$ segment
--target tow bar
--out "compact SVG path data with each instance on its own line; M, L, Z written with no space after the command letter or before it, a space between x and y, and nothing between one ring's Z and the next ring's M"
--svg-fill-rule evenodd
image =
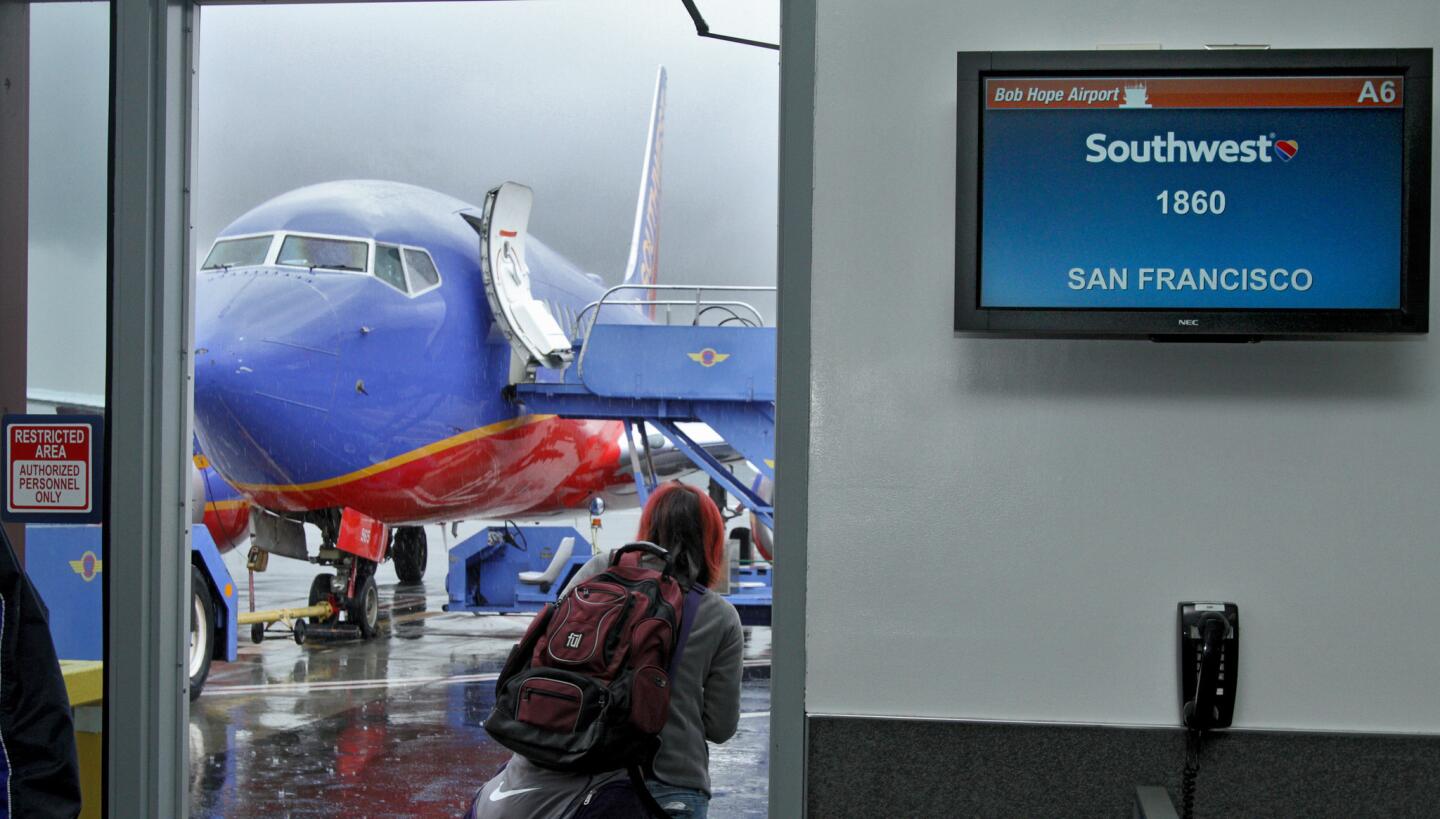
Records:
M331 622L306 622L306 618L316 621L334 621L340 611L329 601L321 601L312 606L237 613L238 625L251 625L251 640L257 644L262 642L267 634L290 634L297 644L302 644L308 639L358 639L361 635L359 626L351 623Z

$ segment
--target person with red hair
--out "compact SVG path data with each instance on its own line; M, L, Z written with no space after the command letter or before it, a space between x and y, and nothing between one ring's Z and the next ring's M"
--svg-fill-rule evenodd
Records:
M697 487L675 481L659 485L643 509L637 536L638 540L654 543L676 553L677 576L692 578L682 583L688 587L690 581L713 587L724 571L724 521L715 503Z
M660 746L647 773L647 785L660 806L672 816L705 819L710 797L707 741L723 743L733 736L738 726L743 658L743 631L738 613L726 599L709 589L726 571L724 556L725 527L720 512L708 495L697 487L673 481L661 484L650 496L642 512L637 539L655 543L674 555L675 577L687 591L693 586L706 587L672 683L669 715L660 737ZM610 554L600 553L579 570L564 592L608 567ZM647 555L644 559L661 569L660 559Z

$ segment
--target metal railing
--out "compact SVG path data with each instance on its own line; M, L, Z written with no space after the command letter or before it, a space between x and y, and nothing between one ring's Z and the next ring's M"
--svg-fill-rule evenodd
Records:
M666 325L670 324L670 308L680 306L694 308L694 314L689 326L698 326L704 314L713 309L723 309L730 313L730 317L719 321L718 327L733 321L749 326L764 327L764 319L760 311L748 302L730 299L705 299L705 293L776 292L775 286L745 285L622 284L610 288L597 300L587 305L576 317L570 333L572 339L580 335L584 326L580 355L576 363L578 376L584 380L584 363L594 328L599 322L601 310L607 306L662 306L666 308ZM675 291L694 292L694 299L621 299L611 297L618 293L631 290L654 291ZM585 325L585 318L593 310L589 324ZM753 320L741 314L753 315Z

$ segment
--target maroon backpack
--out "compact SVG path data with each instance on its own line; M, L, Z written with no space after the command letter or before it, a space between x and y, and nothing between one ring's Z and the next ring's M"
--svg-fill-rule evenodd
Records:
M542 767L579 773L594 773L648 765L658 746L658 737L668 718L671 681L704 588L696 584L687 596L673 575L673 556L654 544L638 541L615 551L608 569L584 581L536 615L522 641L513 648L497 682L495 707L483 726L492 738ZM640 557L648 552L666 561L661 571L640 565Z

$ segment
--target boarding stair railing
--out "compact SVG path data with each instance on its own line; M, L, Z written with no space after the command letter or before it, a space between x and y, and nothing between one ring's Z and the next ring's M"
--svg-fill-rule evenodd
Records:
M561 370L540 370L533 379L510 385L509 396L529 413L551 414L566 418L624 421L637 490L642 504L657 484L645 425L651 427L756 515L765 526L773 528L773 507L768 498L743 481L680 425L697 422L706 425L766 478L774 479L774 406L776 383L776 329L765 325L759 310L738 297L748 293L774 292L774 287L726 285L625 284L613 287L579 313L569 332L575 343L573 364ZM689 313L689 323L673 323L676 312Z

